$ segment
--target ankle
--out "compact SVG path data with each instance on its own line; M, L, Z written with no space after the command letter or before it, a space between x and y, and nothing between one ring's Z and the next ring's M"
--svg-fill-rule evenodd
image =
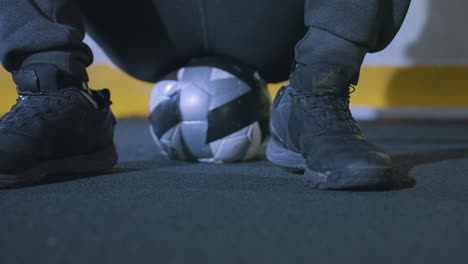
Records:
M296 47L296 61L300 64L311 66L320 64L323 65L334 65L348 72L354 72L354 77L351 83L356 85L359 78L359 72L364 58L368 51L368 49L321 29L311 27L305 37L300 41Z
M39 63L35 64L31 64L24 66L18 71L12 72L14 82L17 84L18 90L29 92L57 92L62 89L72 87L81 88L85 82L84 80L64 71L57 66L52 64Z
M297 64L290 78L291 84L296 91L310 93L317 96L326 95L345 96L346 98L349 94L349 88L356 78L358 73L347 67L341 65L331 64L313 64L311 65Z

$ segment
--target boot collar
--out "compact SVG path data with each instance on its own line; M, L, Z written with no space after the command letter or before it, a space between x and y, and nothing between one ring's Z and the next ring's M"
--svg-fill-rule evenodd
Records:
M33 64L14 72L13 73L13 79L17 86L18 93L58 93L62 89L74 87L78 88L82 87L83 81L79 79L51 64Z
M357 84L358 74L340 65L322 64L307 65L297 64L291 76L291 83L295 90L300 93L309 93L315 96L331 95L340 96L349 96L349 89L350 85Z

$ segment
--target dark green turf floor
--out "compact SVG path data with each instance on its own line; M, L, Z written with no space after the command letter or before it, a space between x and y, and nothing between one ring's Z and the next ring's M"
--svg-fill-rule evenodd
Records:
M0 191L0 263L276 263L468 263L468 123L409 123L381 122L361 125L367 135L394 156L398 174L414 176L418 184L410 188L380 192L353 192L319 191L306 188L298 177L263 161L239 164L215 165L180 163L161 159L154 148L145 121L130 120L119 122L116 137L120 159L118 167L111 172L91 177L55 179L47 185Z

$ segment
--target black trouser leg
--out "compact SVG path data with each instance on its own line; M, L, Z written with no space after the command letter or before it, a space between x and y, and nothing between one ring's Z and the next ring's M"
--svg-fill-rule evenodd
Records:
M140 0L136 2L125 0L79 0L87 31L99 44L116 65L134 77L148 81L157 81L166 74L183 66L192 58L207 56L220 56L232 58L259 70L263 78L271 82L283 81L288 78L294 54L294 46L304 35L307 29L304 25L303 17L304 9L304 0L293 0L289 1L279 0L169 0ZM112 13L108 10L112 5Z
M0 7L0 59L7 70L15 70L23 65L38 62L53 63L70 72L85 76L85 67L92 62L92 54L82 40L84 33L80 17L85 19L88 31L117 65L132 76L149 81L157 81L165 74L182 66L193 57L216 55L230 57L258 69L267 81L273 82L286 80L294 53L294 46L307 30L304 26L304 0L260 0L256 1L244 0L231 1L219 0L142 0L137 3L125 0L85 0L75 1L80 4L81 12L74 6L72 0L3 0ZM409 5L409 0L305 0L305 26L309 27L309 32L296 47L296 61L305 64L324 62L342 64L358 69L366 52L378 51L388 45L400 27Z
M287 79L294 54L294 46L306 32L303 20L304 0L260 0L256 1L246 0L227 1L223 0L142 0L135 2L123 0L32 0L5 0L0 11L0 57L6 69L11 71L16 70L24 63L43 62L57 64L66 70L83 74L92 59L91 51L82 43L83 33L82 18L85 24L86 30L99 44L115 64L130 75L146 81L157 81L166 74L183 66L193 58L207 56L222 56L234 59L257 69L266 80L275 82ZM79 4L79 11L72 3Z
M391 42L398 31L406 15L411 0L306 0L305 15L305 23L309 30L305 37L296 45L296 61L302 64L326 63L342 65L358 72L366 53L379 51L383 49Z
M165 0L154 0L173 41L184 56L222 56L234 59L257 69L263 78L270 82L277 82L286 80L289 75L294 57L294 48L297 42L303 37L307 30L304 24L304 0Z
M301 63L308 64L321 61L349 66L359 71L365 53L381 50L390 43L402 23L409 5L409 0L259 0L255 1L245 0L228 1L224 0L153 0L139 1L138 6L126 0L80 0L84 15L87 21L87 29L106 51L117 65L135 77L150 81L156 81L165 74L182 66L193 57L210 56L223 56L232 58L256 68L267 81L275 82L287 79L294 54L294 47L309 29L307 34L296 48L296 60ZM113 12L101 17L109 5L113 5Z
M87 33L97 42L113 62L118 67L130 75L136 78L147 81L156 82L166 74L175 69L184 65L185 60L182 55L182 51L177 49L176 44L169 37L165 26L162 22L159 14L152 0L140 0L136 1L122 0L76 0L80 7L85 24ZM175 6L172 13L184 12ZM186 39L193 38L187 34Z
M80 13L72 0L2 0L0 4L0 60L7 71L14 71L29 64L38 63L44 63L55 64L63 70L83 79L87 79L85 68L92 62L92 52L82 41L84 37L84 30L81 20Z

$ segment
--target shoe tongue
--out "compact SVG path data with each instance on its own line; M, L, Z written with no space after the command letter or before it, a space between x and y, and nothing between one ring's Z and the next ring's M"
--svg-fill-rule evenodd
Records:
M297 65L291 76L291 82L293 86L298 92L311 93L317 96L327 95L344 96L349 96L349 88L350 84L355 83L356 74L346 70L341 65L320 65L318 64L309 66L303 65Z
M62 89L74 87L79 88L82 86L83 81L76 78L53 65L49 64L31 64L13 73L13 77L14 81L17 85L18 92L45 93L57 93Z

